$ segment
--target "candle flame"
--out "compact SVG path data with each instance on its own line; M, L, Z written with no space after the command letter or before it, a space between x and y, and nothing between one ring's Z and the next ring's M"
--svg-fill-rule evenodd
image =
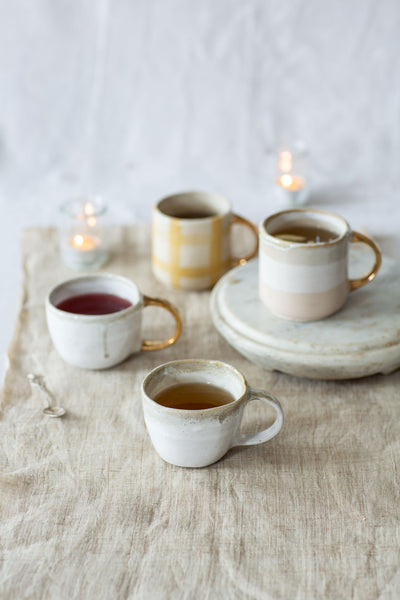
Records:
M288 174L285 174L280 177L281 182L282 186L286 187L286 188L290 187L293 183L293 178L292 176Z
M96 248L99 244L99 239L89 235L81 234L76 234L69 240L72 247L82 252L90 251Z
M76 234L73 239L75 245L79 247L83 245L84 241L84 239L82 235Z

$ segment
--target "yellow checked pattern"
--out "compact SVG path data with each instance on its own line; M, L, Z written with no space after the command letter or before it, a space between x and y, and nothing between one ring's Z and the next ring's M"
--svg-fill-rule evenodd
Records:
M168 217L155 210L153 214L152 245L152 263L155 276L161 281L178 289L207 289L214 285L225 271L231 266L230 247L230 232L231 214L217 216L199 221L179 219Z

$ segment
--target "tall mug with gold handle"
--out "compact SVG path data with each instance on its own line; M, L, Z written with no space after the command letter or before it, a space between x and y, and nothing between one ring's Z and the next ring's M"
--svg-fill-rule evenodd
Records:
M152 222L152 266L155 277L161 282L176 289L191 290L210 289L225 272L233 266L244 264L258 253L258 230L251 222L233 213L228 199L219 194L199 191L192 191L169 196L161 200L153 209ZM241 257L232 257L231 244L231 229L233 224L243 225L250 229L254 236L254 247L250 253Z
M260 298L268 309L276 315L290 320L310 321L324 318L336 312L344 305L349 293L367 284L374 279L381 265L381 253L376 243L365 235L352 230L347 222L339 215L315 209L292 209L273 214L264 220L260 226L259 281ZM348 277L349 247L352 242L361 242L371 248L371 269L363 276L353 280Z
M129 279L118 275L102 273L95 275L89 275L65 281L54 287L49 293L46 300L46 312L48 329L55 348L63 359L72 365L87 369L105 369L120 363L130 356L141 351L157 350L166 348L176 342L181 332L181 320L177 308L166 300L143 295L136 284ZM142 331L142 314L145 306L158 306L167 310L175 319L175 331L163 340L143 340Z

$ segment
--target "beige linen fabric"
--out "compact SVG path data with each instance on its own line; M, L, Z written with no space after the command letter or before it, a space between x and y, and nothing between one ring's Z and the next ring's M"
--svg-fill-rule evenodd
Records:
M162 288L151 275L149 227L114 228L114 256L105 269L134 279L145 294L166 297L179 306L183 320L183 335L177 344L167 350L138 354L116 368L100 372L83 371L63 363L52 346L45 323L44 300L50 286L75 274L60 264L54 230L32 229L24 237L24 286L22 302L10 351L10 366L1 395L0 441L1 445L0 597L8 599L200 599L252 600L257 599L391 599L400 598L400 491L399 486L400 412L399 393L400 373L344 382L318 382L262 371L230 348L213 327L208 309L209 292L179 292ZM282 433L265 445L234 450L212 467L196 470L176 468L163 462L153 450L144 426L139 389L145 373L160 363L180 357L206 357L222 359L241 369L253 386L267 389L280 399L286 418ZM64 419L49 419L41 414L42 400L39 390L31 389L24 375L31 371L44 373L49 387L69 413ZM169 316L158 308L148 308L144 332L147 337L164 337L173 326ZM266 425L273 416L255 402L249 410L245 425L249 430Z

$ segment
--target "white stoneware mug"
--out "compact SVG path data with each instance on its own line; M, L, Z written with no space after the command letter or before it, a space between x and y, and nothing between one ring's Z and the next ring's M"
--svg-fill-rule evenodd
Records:
M177 340L181 331L181 320L177 309L165 299L151 298L142 294L134 282L124 277L112 274L98 274L71 279L56 286L50 291L46 299L46 312L48 329L55 348L63 359L72 365L87 369L103 369L114 366L136 352L166 348ZM128 301L131 305L117 312L106 314L78 314L57 308L57 305L68 299L87 294L110 294ZM169 338L159 341L142 341L141 332L142 314L143 308L150 305L159 306L169 311L174 317L176 324L175 333Z
M226 271L232 267L246 262L257 255L258 249L258 232L256 226L242 217L232 213L229 200L220 194L194 191L169 196L163 199L154 207L152 217L152 266L154 275L160 282L178 289L191 290L210 289ZM254 236L254 248L251 253L240 258L231 257L231 229L233 224L240 224L250 228Z
M147 375L142 384L142 399L145 423L153 445L160 457L171 464L186 467L203 467L218 461L231 447L260 444L269 440L278 434L283 424L283 414L279 401L268 393L251 388L242 374L236 369L228 364L213 360L187 359L174 361L158 366ZM166 407L153 400L161 391L178 384L199 382L214 385L230 393L234 397L230 403L219 406L197 410ZM252 400L260 400L273 407L276 413L276 418L272 425L255 434L244 434L239 431L244 409Z
M314 209L293 209L274 214L265 219L260 226L259 275L259 290L261 299L269 310L277 316L293 320L310 321L324 318L338 311L346 301L348 294L373 280L381 266L381 253L375 242L363 234L351 230L347 222L338 215ZM370 271L362 277L355 279L348 279L348 251L351 242L361 242L371 247L375 255L375 261ZM300 231L317 230L328 232L326 241L308 242L300 235L282 234L283 231Z

